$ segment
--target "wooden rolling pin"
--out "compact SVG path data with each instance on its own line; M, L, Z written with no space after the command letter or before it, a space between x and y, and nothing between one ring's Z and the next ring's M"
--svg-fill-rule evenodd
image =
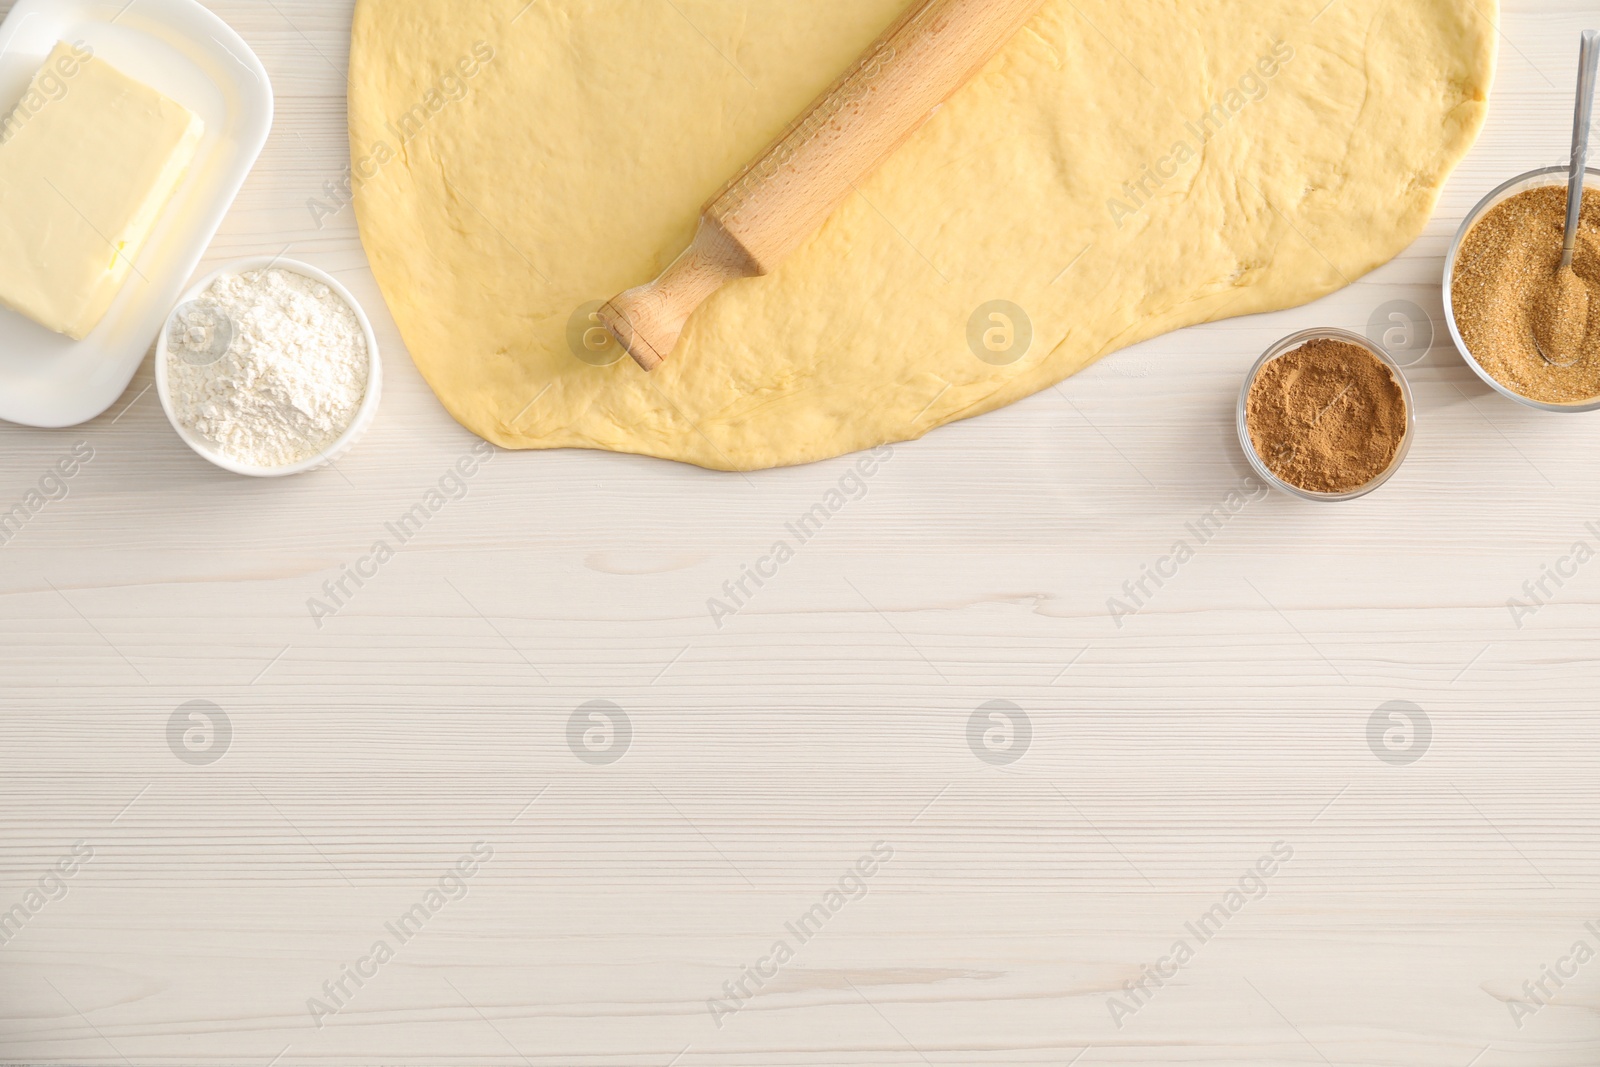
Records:
M873 172L927 120L938 107L979 72L1038 10L1044 0L921 0L895 24L783 136L720 191L703 210L699 230L690 248L655 281L620 294L601 308L600 321L646 371L655 369L672 353L691 314L708 298L729 281L768 274L847 199L857 183Z

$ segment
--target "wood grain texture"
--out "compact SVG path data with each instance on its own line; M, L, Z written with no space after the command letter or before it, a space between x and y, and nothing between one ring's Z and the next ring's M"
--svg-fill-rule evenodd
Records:
M263 57L278 90L278 125L207 263L281 249L339 274L374 313L390 373L379 424L339 468L272 485L227 477L190 454L164 422L144 371L112 413L72 432L0 426L0 506L8 507L81 440L96 458L0 552L0 917L78 846L94 853L0 948L0 1062L108 1064L972 1065L1154 1064L1589 1067L1600 1052L1600 962L1586 963L1543 1008L1516 1020L1508 1005L1600 922L1595 697L1600 563L1588 563L1520 627L1505 604L1600 523L1600 422L1526 412L1481 387L1444 341L1438 274L1452 229L1479 196L1513 173L1564 158L1577 37L1592 12L1572 0L1510 0L1490 124L1421 240L1395 263L1311 308L1188 330L1117 355L1052 392L904 446L735 616L714 622L706 606L848 472L850 460L743 476L581 451L498 455L320 627L306 607L472 448L413 371L372 279L348 210L318 225L308 205L348 164L342 116L351 0L213 0ZM1380 494L1339 508L1263 499L1238 513L1135 615L1115 624L1106 604L1247 474L1231 426L1241 374L1275 338L1313 323L1360 329L1390 300L1411 300L1434 317L1442 342L1410 372L1423 422L1410 462ZM1120 1028L1107 1001L1237 885L1277 841L1294 855ZM1369 720L1389 700L1424 708L1432 739L1417 763L1384 762L1369 743ZM969 733L975 709L1008 700L1029 717L1026 755L1004 766L978 758ZM894 852L804 945L788 929L880 842ZM196 699L224 710L232 730L223 758L204 765L205 735L169 744L169 720ZM796 953L719 1027L707 1008L782 938ZM403 943L388 931L478 844L492 851ZM331 1017L307 1006L382 939L395 950ZM632 729L625 756L599 764L603 720L569 721L589 701L610 701ZM1104 42L1135 56L1149 42Z

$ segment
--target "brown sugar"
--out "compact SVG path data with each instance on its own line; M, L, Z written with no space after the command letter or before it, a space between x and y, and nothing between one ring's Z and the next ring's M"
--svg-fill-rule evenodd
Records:
M1600 397L1600 280L1600 193L1584 192L1574 264L1570 271L1559 271L1568 194L1563 186L1526 190L1491 209L1469 232L1458 254L1452 282L1452 299L1457 327L1472 356L1488 374L1511 391L1534 400L1552 404L1579 403ZM1535 338L1555 360L1578 360L1568 367L1554 366L1539 354Z
M1408 412L1403 391L1392 369L1362 346L1334 338L1317 338L1266 363L1249 389L1246 412L1247 427L1257 455L1278 478L1305 491L1335 494L1358 490L1385 472L1393 462L1407 433Z
M1581 358L1587 333L1590 296L1587 286L1571 267L1559 270L1552 280L1535 294L1532 306L1531 328L1540 349L1552 361L1559 364L1573 363L1575 358Z

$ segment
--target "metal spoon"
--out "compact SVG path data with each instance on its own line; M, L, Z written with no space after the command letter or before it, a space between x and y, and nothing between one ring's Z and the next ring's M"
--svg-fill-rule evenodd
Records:
M1582 35L1565 226L1563 250L1557 276L1572 269L1583 199L1590 130L1594 101L1597 72L1600 68L1600 31L1586 30ZM1535 336L1535 346L1542 358L1554 366L1571 367L1582 358L1581 353L1565 361L1554 358L1544 350Z

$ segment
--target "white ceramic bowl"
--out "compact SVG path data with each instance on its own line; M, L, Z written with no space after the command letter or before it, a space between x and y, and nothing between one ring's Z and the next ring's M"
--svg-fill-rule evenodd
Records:
M1576 413L1600 410L1600 398L1563 404L1544 402L1524 396L1494 378L1475 358L1460 332L1453 305L1453 286L1456 264L1467 237L1480 220L1493 209L1513 197L1532 189L1551 187L1566 188L1569 178L1569 168L1564 165L1538 169L1516 176L1487 194L1463 221L1450 246L1445 263L1443 292L1445 316L1452 339L1468 366L1493 390L1521 404L1542 411L1565 413ZM1585 190L1600 190L1600 170L1586 169Z
M279 257L255 257L225 264L201 280L185 292L163 322L155 357L155 382L162 407L176 432L196 453L221 468L236 474L255 477L284 477L318 469L336 461L350 451L376 419L382 391L382 366L375 335L369 318L355 297L334 277L308 264ZM324 284L346 302L354 312L365 336L369 360L367 390L348 428L319 455L297 464L275 467L260 467L246 464L226 455L182 425L176 414L170 393L169 374L169 331L172 318L179 308L199 298L219 277L269 268L280 269L307 277Z

